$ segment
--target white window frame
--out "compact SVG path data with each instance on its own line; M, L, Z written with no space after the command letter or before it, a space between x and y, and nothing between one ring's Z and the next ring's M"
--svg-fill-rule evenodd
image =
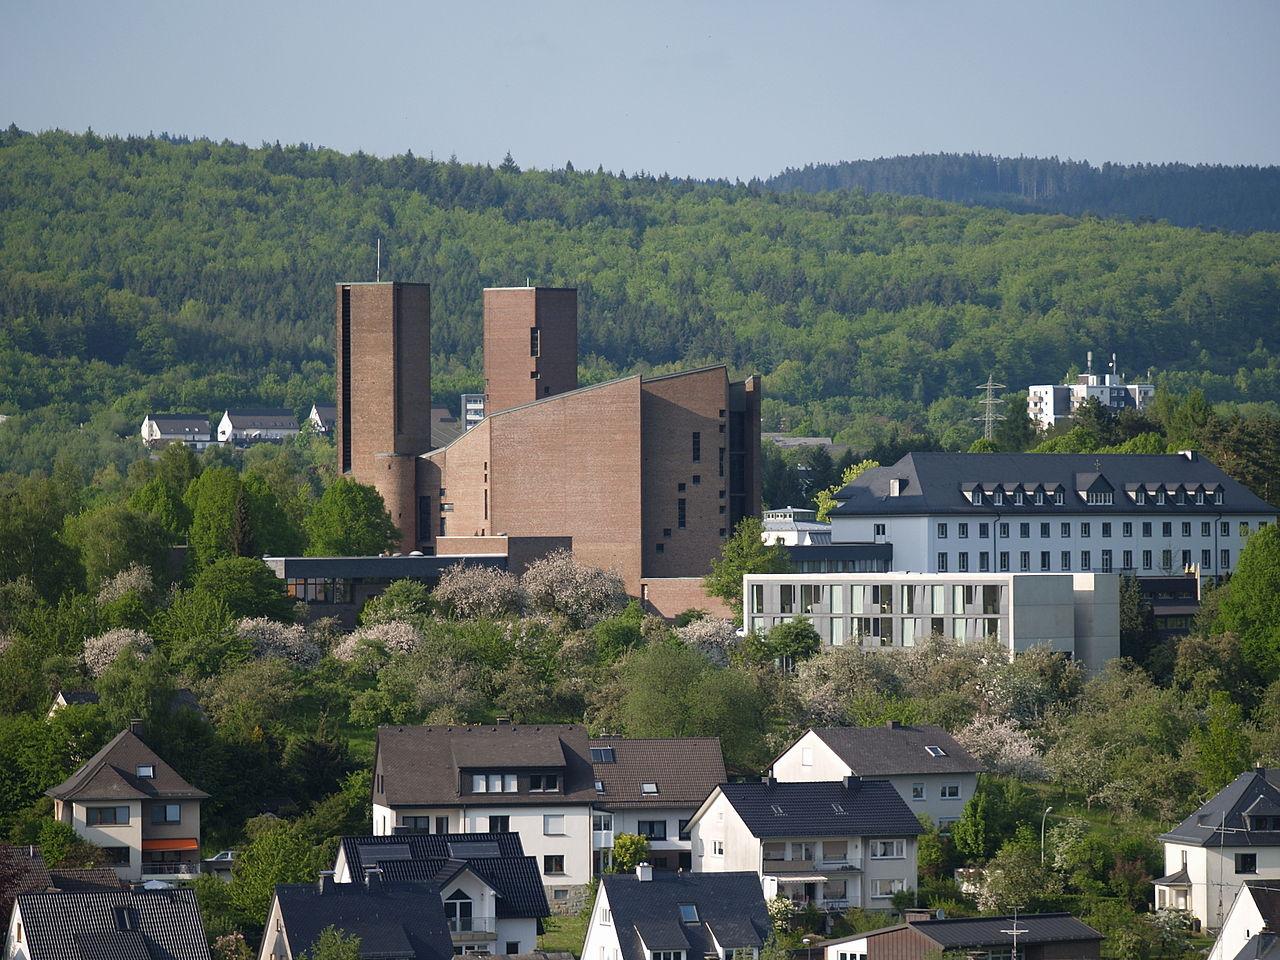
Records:
M949 800L957 800L961 799L961 791L959 783L948 783L942 785L940 789L940 799Z
M871 881L870 899L891 899L894 894L905 890L905 880L900 878L876 878ZM888 884L888 891L884 892L884 885Z
M565 818L563 814L544 814L543 819L543 836L561 836L565 835L564 822Z
M905 839L873 839L870 844L870 859L875 860L905 859Z

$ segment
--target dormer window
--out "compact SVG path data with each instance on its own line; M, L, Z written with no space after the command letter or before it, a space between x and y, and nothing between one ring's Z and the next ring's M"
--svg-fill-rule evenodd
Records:
M534 774L530 776L530 792L559 792L559 774Z
M1163 488L1157 491L1157 505L1164 505L1166 502L1166 492Z
M1220 505L1223 503L1223 491L1219 489L1214 492L1214 500L1215 504Z
M971 502L976 505L977 505L982 503L982 491L976 488L971 495Z
M680 904L679 909L682 922L690 924L699 922L699 917L696 905L692 904Z
M1054 501L1056 505L1064 505L1064 494L1062 490L1056 490L1054 497Z
M139 764L136 768L136 775L138 779L154 779L155 775L155 769L153 764Z
M1145 489L1137 489L1134 495L1135 503L1140 504L1145 504L1146 500L1146 493Z
M993 503L997 505L1002 505L1004 502L1003 490L996 490L993 495Z
M1088 491L1086 498L1087 503L1091 505L1111 505L1113 502L1113 493L1109 491Z
M1186 501L1186 495L1184 490L1179 489L1177 493L1177 504L1184 504Z
M1196 493L1196 501L1197 505L1203 505L1205 502L1205 494L1203 489L1198 489Z
M656 782L645 782L641 784L641 791L643 795L657 795L659 791Z
M927 745L925 748L926 752L932 757L941 757L946 756L945 750L939 746L935 745Z
M1044 492L1041 490L1037 490L1035 493L1035 501L1036 505L1044 505Z
M1024 494L1022 490L1016 490L1014 493L1014 504L1020 506L1024 504Z

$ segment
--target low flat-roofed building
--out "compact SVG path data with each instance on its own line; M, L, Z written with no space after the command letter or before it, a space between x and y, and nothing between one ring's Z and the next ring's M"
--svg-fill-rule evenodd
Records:
M749 574L744 577L744 624L753 632L764 633L776 625L799 617L810 621L826 645L855 645L884 651L913 647L934 634L965 642L992 638L1006 647L1011 655L1039 646L1069 654L1092 671L1101 670L1107 661L1119 656L1119 576L1112 574L936 574L895 572L867 574Z
M1016 942L1018 960L1097 960L1104 935L1066 912L987 917L911 919L904 923L825 942L822 946L824 960L928 960L940 956L980 957L984 960L1007 960L1013 956L1014 942L1013 930L1019 930Z

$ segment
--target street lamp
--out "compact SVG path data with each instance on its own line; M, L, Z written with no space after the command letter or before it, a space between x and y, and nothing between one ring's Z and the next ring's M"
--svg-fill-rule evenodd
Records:
M1043 811L1040 838L1041 865L1043 866L1045 862L1045 827L1048 814L1053 810L1053 806L1049 806Z
M810 937L807 936L802 938L802 942L806 948L807 960L812 960L812 949L811 947L812 941Z

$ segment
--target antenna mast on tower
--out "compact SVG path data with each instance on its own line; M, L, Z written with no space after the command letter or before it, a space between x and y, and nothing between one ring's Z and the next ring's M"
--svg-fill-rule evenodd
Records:
M381 240L380 236L377 240L376 271L375 277L376 282L380 282L381 258Z
M998 389L1005 389L1006 385L994 382L993 376L989 375L988 380L983 385L978 385L977 389L984 391L983 399L978 402L984 409L982 416L973 418L973 421L984 423L983 434L985 440L994 440L994 434L995 422L1007 419L1004 415L996 411L1004 402L997 398L994 392Z

